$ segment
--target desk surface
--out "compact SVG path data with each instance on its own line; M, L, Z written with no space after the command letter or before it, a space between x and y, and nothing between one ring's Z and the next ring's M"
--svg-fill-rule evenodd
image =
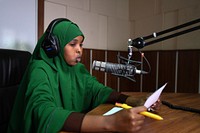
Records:
M163 117L165 119L161 121L158 121L150 118L146 118L144 124L144 125L141 130L136 133L172 133L176 132L181 133L200 133L200 114L196 113L179 110L171 109L164 105L163 104L161 108L159 111L159 115ZM200 109L200 94L195 94L181 93L183 94L177 93L163 93L161 96L161 100L167 101L175 105L185 106L193 108ZM97 114L101 115L111 109L115 105L105 104L104 104L99 106L90 112L88 113L91 114ZM124 94L137 96L141 96L146 94L147 93L129 92L123 92Z

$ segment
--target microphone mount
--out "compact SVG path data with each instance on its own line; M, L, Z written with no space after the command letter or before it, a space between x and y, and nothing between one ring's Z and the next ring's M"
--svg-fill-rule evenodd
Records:
M138 70L136 66L141 65L141 62L137 61L134 61L123 57L118 54L117 57L118 57L119 63L114 63L98 61L94 60L93 62L92 69L99 71L103 71L107 73L111 73L111 74L119 77L123 77L128 79L132 81L135 81L135 77L134 79L135 74L146 74L150 73L142 70ZM127 62L129 61L130 63Z
M132 66L132 67L137 69L136 65L137 66L141 66L142 64L142 62L140 61L131 60L132 54L132 46L128 45L130 46L128 47L130 51L129 50L128 58L123 57L118 54L117 57L119 61L119 63L121 63L125 65L126 65L127 68L131 66ZM135 82L136 82L135 77L134 78L135 74L133 75L124 74L120 74L112 73L114 75L119 77L123 77ZM146 72L142 70L141 71L145 72L140 74L142 75L145 74L147 74L151 71L147 72Z

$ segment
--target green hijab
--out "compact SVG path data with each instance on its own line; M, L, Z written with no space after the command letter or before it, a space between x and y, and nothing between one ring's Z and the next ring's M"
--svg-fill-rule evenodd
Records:
M53 33L52 33L57 39L59 43L60 44L56 44L60 46L59 50L60 49L59 55L54 58L48 58L48 57L41 46L43 42L46 35L46 33L40 38L33 53L33 59L36 59L41 58L43 60L53 68L58 71L60 67L55 65L64 65L61 67L66 67L66 64L63 58L64 56L64 49L65 45L71 41L73 39L78 36L83 36L84 39L84 36L80 29L79 28L76 24L70 21L64 20L60 22L59 22L55 25L53 29Z
M68 21L63 21L57 24L56 24L53 30L53 34L58 38L60 47L60 51L58 55L53 58L49 58L44 51L41 46L44 39L46 33L40 38L33 53L33 55L30 61L19 88L18 94L17 94L10 121L9 125L8 132L32 133L42 133L46 132L53 133L59 132L63 126L65 121L72 112L76 112L85 113L102 103L105 103L107 99L113 90L105 86L97 81L86 69L83 64L79 63L75 66L71 66L66 63L64 59L64 49L65 45L73 39L78 36L83 36L83 34L77 25L72 22Z

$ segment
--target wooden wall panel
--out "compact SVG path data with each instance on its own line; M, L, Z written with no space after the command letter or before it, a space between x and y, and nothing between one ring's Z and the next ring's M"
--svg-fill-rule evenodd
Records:
M107 73L107 86L108 86L117 91L118 91L118 77L114 75L110 74L112 73ZM118 52L116 51L107 51L107 62L113 63L117 63L118 61L117 56Z
M162 86L164 83L168 82L168 83L165 89L164 88L164 92L175 92L175 82L176 66L176 51L159 51L159 57L158 74L158 87Z
M83 52L82 59L81 63L83 63L87 69L89 72L90 70L90 57L91 57L90 53L90 49L84 49Z
M157 61L157 52L155 51L145 51L144 54L148 61L149 61L151 68L151 70L149 74L145 75L143 75L143 79L142 86L143 84L142 91L145 92L153 92L157 89L156 86L156 77ZM143 67L144 65L144 70L148 71L148 69L149 69L147 64L144 60Z
M178 75L177 88L177 92L188 93L196 93L198 92L199 82L199 65L200 51L196 50L191 50L189 51L179 51L178 68Z
M105 72L96 71L92 71L93 75L102 83L105 84L105 79L106 81L108 86L112 88L121 92L153 92L166 82L169 82L164 91L165 92L179 92L183 93L187 92L194 93L199 93L199 73L200 50L180 50L176 51L170 50L172 51L144 51L144 54L151 66L151 72L146 75L142 75L136 74L134 77L136 82L131 81L128 79L121 77L119 79L115 76L107 73L107 80L105 77ZM116 54L119 52L121 56L127 58L127 51L107 51L107 61L115 63L117 60ZM105 61L105 50L92 50L93 55L92 59L94 60ZM132 59L132 60L139 61L142 59L139 53L134 53ZM148 67L147 63L143 60L143 70L148 72ZM140 66L137 66L137 70L141 70ZM157 60L159 56L159 61ZM178 67L176 66L178 63Z
M92 63L94 60L101 61L105 62L105 51L103 50L92 50ZM104 84L105 84L105 72L100 71L92 70L92 75L96 77L98 81Z

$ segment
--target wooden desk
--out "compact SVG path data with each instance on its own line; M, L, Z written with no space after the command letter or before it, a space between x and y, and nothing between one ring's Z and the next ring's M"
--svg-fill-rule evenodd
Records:
M141 130L136 133L200 133L200 114L179 110L171 109L164 105L163 104L161 108L159 111L159 115L160 115L165 119L161 121L158 121L150 118L146 118L144 124L144 125ZM182 94L172 93L163 93L160 100L164 100L176 105L191 107L193 108L200 109L200 94L190 94L186 93ZM111 109L115 105L104 104L99 106L90 112L88 113L91 114L97 114L101 115ZM145 95L147 93L145 93L144 93L124 92L124 94L139 96Z
M164 105L163 104L161 108L159 111L159 115L163 117L165 119L161 121L158 121L150 118L146 118L143 126L141 130L136 133L200 133L200 114L179 110L171 109ZM171 104L189 107L193 108L200 109L200 94L180 93L162 93L161 98L161 100L164 100L171 103ZM108 104L102 104L93 110L88 113L88 114L95 115L101 115L108 111L114 107L114 105ZM142 96L147 94L148 93L132 92L123 92L124 94L136 96L137 97ZM59 132L62 133L67 133L65 132Z

